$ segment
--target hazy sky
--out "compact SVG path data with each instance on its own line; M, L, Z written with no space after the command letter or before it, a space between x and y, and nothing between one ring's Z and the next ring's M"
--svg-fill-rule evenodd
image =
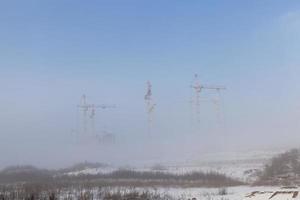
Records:
M0 98L0 167L12 164L31 164L54 167L82 160L122 163L140 159L147 160L196 157L205 151L233 150L243 148L283 146L298 146L300 139L300 55L300 2L279 0L216 1L212 0L202 1L151 0L147 1L135 0L98 0L92 1L60 0L26 1L2 0L0 4L0 90L2 94ZM79 121L76 107L82 94L86 94L89 102L99 104L103 103L116 104L117 108L97 112L97 129L100 133L104 129L117 135L117 145L110 147L85 147L74 144L73 132L77 132ZM216 120L217 113L211 104L203 103L201 113L201 124L192 127L189 105L191 81L194 73L198 73L202 82L208 84L224 85L228 89L222 94L223 102L222 113L225 117L221 123ZM145 136L147 132L144 97L147 80L151 80L153 87L153 95L157 105L154 117L154 126L151 139Z

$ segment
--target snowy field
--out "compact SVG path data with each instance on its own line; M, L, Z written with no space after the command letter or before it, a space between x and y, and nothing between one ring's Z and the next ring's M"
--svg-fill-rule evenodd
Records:
M159 172L163 172L175 174L183 174L191 172L208 172L212 171L221 173L233 178L246 182L250 183L254 181L256 177L255 175L257 171L261 170L271 157L275 155L284 151L284 150L260 151L238 152L233 152L204 154L200 156L202 158L195 159L191 159L187 161L183 162L169 163L158 162L152 161L151 163L135 165L136 166L126 167L128 169L145 172L150 171ZM123 167L108 166L110 167L92 168L88 168L83 170L77 171L73 171L66 174L70 175L89 174L110 173L119 169Z
M158 195L162 198L166 199L179 200L190 200L194 198L198 199L207 200L244 200L242 199L249 200L254 199L265 200L269 199L275 192L282 191L298 191L298 189L283 189L279 187L259 187L241 186L236 187L222 188L137 188L117 187L101 188L102 194L108 191L111 193L116 193L127 194L135 192L143 193L144 192L148 192L153 194ZM90 191L96 199L102 199L99 189L95 188ZM280 194L275 196L274 195L274 199L291 199L291 194ZM254 191L258 191L264 194L259 194L251 196ZM67 194L61 196L62 199L67 197ZM225 193L222 192L225 190Z
M257 187L241 186L237 186L239 187L235 187L225 188L226 192L226 194L222 194L222 192L224 188L163 188L157 189L156 193L157 192L164 194L166 194L176 199L191 199L193 198L209 200L222 200L227 199L232 200L236 200L249 199L246 197L254 191L276 191L281 190L280 187Z

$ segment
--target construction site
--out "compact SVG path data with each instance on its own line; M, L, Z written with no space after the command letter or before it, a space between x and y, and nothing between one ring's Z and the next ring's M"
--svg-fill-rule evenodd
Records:
M105 145L111 144L111 145L115 143L117 139L117 133L112 133L107 126L98 117L97 113L101 113L103 110L118 109L117 104L102 104L90 103L85 94L83 94L77 107L76 126L75 135L77 143L83 143L88 145L88 143L97 143ZM206 107L213 106L213 116L216 122L216 126L220 125L225 127L224 101L221 93L226 89L224 86L210 85L201 84L197 73L195 74L190 86L191 94L189 102L185 102L190 106L190 124L194 129L193 131L197 132L197 128L201 125L201 117L205 117L205 113L200 110ZM145 130L144 134L149 136L153 135L153 129L155 125L155 114L159 108L153 94L152 82L148 81L146 83L146 89L144 97L145 107Z
M173 0L89 0L0 0L0 200L300 200L300 78L300 1L268 0L252 0L248 1L224 0L179 1Z

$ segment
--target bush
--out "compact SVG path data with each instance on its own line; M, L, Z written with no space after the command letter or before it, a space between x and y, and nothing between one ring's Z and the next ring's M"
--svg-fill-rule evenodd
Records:
M300 175L300 150L298 149L293 149L278 155L272 158L268 164L266 164L256 184L264 184L273 185L282 184L286 185L293 184L300 181L299 177Z
M227 188L219 188L218 192L218 196L219 195L223 196L228 194Z

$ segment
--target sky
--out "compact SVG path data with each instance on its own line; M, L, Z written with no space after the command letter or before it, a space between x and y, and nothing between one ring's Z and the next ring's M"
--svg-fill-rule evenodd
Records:
M234 151L272 147L298 147L300 139L300 82L298 78L300 59L300 2L295 0L288 1L278 0L253 0L239 1L193 0L187 1L153 0L149 1L133 0L93 0L89 1L69 0L30 0L26 1L4 0L0 2L0 108L0 167L18 164L32 164L44 167L60 167L84 160L128 164L138 161L160 161L182 159L200 159L202 152ZM82 94L86 94L89 103L100 104L104 103L116 105L115 109L97 110L96 117L96 131L100 134L104 131L110 132L116 135L116 145L78 145L78 135L82 135L81 129L82 121L77 107ZM190 85L196 72L202 84L223 85L227 89L220 95L221 108L218 112L210 102L201 101L200 112L200 123L195 123L192 116L194 112L190 107L191 90ZM147 135L147 118L144 98L147 80L152 82L153 96L156 104L151 135ZM215 98L215 94L204 92L201 98Z

